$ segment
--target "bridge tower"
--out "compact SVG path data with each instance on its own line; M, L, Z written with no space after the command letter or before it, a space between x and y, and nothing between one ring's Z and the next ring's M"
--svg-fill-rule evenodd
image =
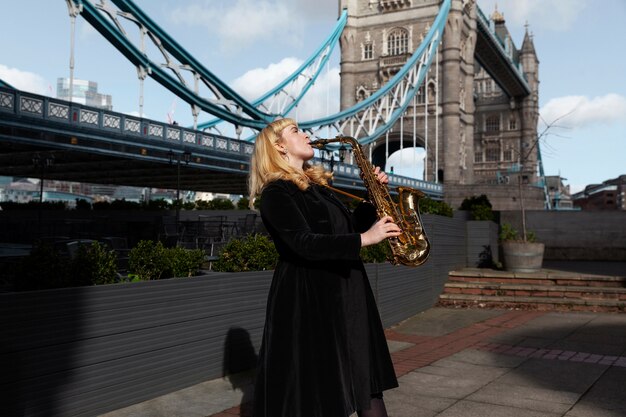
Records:
M424 179L435 182L469 184L473 183L473 104L471 98L474 70L473 43L475 39L476 24L473 16L474 0L453 0L440 49L414 102L395 125L387 137L382 137L370 146L374 164L384 166L386 157L399 149L413 146L415 136L416 145L427 149ZM341 108L345 109L366 98L377 90L399 71L423 39L439 10L441 0L340 0L340 9L348 9L348 21L341 40Z
M527 33L521 49L515 47L505 25L504 17L496 10L491 17L497 35L502 41L507 54L516 62L520 61L531 91L529 95L512 97L499 87L499 81L476 60L478 10L474 0L452 0L442 44L416 99L389 133L365 147L375 165L385 166L386 157L401 148L413 147L414 135L416 146L426 148L424 180L444 183L445 200L457 208L466 196L487 194L496 210L514 209L517 205L514 197L517 175L521 175L529 185L537 181L537 149L535 145L538 108L538 62L531 36ZM341 38L341 109L347 108L371 95L397 73L420 43L439 10L441 0L339 0L339 9L348 9L348 21ZM542 194L530 191L525 197L531 200L529 207L542 208ZM519 158L526 150L526 159Z

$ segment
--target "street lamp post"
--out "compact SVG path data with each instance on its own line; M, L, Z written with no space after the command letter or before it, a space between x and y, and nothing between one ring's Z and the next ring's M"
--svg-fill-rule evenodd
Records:
M49 154L43 158L39 153L35 153L32 158L32 162L35 169L39 169L40 187L39 197L38 212L38 231L40 238L42 233L42 212L45 172L46 168L51 167L54 163L54 154Z
M177 177L176 178L176 200L175 204L176 214L176 223L177 228L180 220L180 208L181 204L180 197L180 172L181 158L187 166L191 159L191 154L188 150L181 153L176 153L171 150L168 153L169 162L171 165L174 161L174 158L176 158Z

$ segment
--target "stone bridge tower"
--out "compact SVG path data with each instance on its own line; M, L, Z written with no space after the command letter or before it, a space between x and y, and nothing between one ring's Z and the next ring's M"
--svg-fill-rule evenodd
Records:
M371 153L373 164L384 166L387 157L399 149L415 146L426 149L424 180L444 183L445 199L456 208L466 196L487 194L496 209L507 209L507 203L515 201L509 195L515 191L502 184L503 173L510 171L522 149L530 149L536 138L538 77L538 62L531 39L527 34L521 50L515 49L504 23L504 18L496 11L492 17L497 32L514 58L521 61L533 93L525 97L509 98L475 57L477 38L477 6L474 0L452 0L442 42L428 74L414 102L390 132L365 149ZM339 0L339 9L348 9L348 21L341 38L341 109L347 108L371 95L397 73L422 41L440 8L441 0ZM536 153L531 152L524 164L524 173L529 183L536 180ZM499 135L486 134L485 129L493 129L497 115Z

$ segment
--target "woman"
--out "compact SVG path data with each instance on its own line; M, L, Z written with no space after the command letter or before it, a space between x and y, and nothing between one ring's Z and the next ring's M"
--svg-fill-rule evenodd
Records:
M272 237L280 257L268 296L266 323L260 352L253 410L253 417L346 417L356 411L360 417L387 417L382 395L382 391L398 386L374 298L359 254L360 248L400 234L400 230L388 216L376 222L375 215L369 219L370 228L361 233L355 230L353 216L325 185L332 174L306 163L315 155L308 135L299 129L292 119L280 119L269 124L258 136L252 158L249 183L251 202L260 195L260 213L265 226ZM375 169L380 182L387 182L387 176ZM370 206L354 212L374 212Z

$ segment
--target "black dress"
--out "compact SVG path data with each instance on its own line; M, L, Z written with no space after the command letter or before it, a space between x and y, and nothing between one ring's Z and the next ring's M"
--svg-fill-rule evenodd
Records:
M314 185L302 192L291 182L279 180L268 184L261 195L261 215L265 226L272 237L280 256L274 275L268 298L266 320L255 388L253 417L345 417L357 410L369 408L370 395L398 386L376 304L360 256L360 233L355 229L353 216L332 193L324 187ZM366 223L371 225L375 218Z

